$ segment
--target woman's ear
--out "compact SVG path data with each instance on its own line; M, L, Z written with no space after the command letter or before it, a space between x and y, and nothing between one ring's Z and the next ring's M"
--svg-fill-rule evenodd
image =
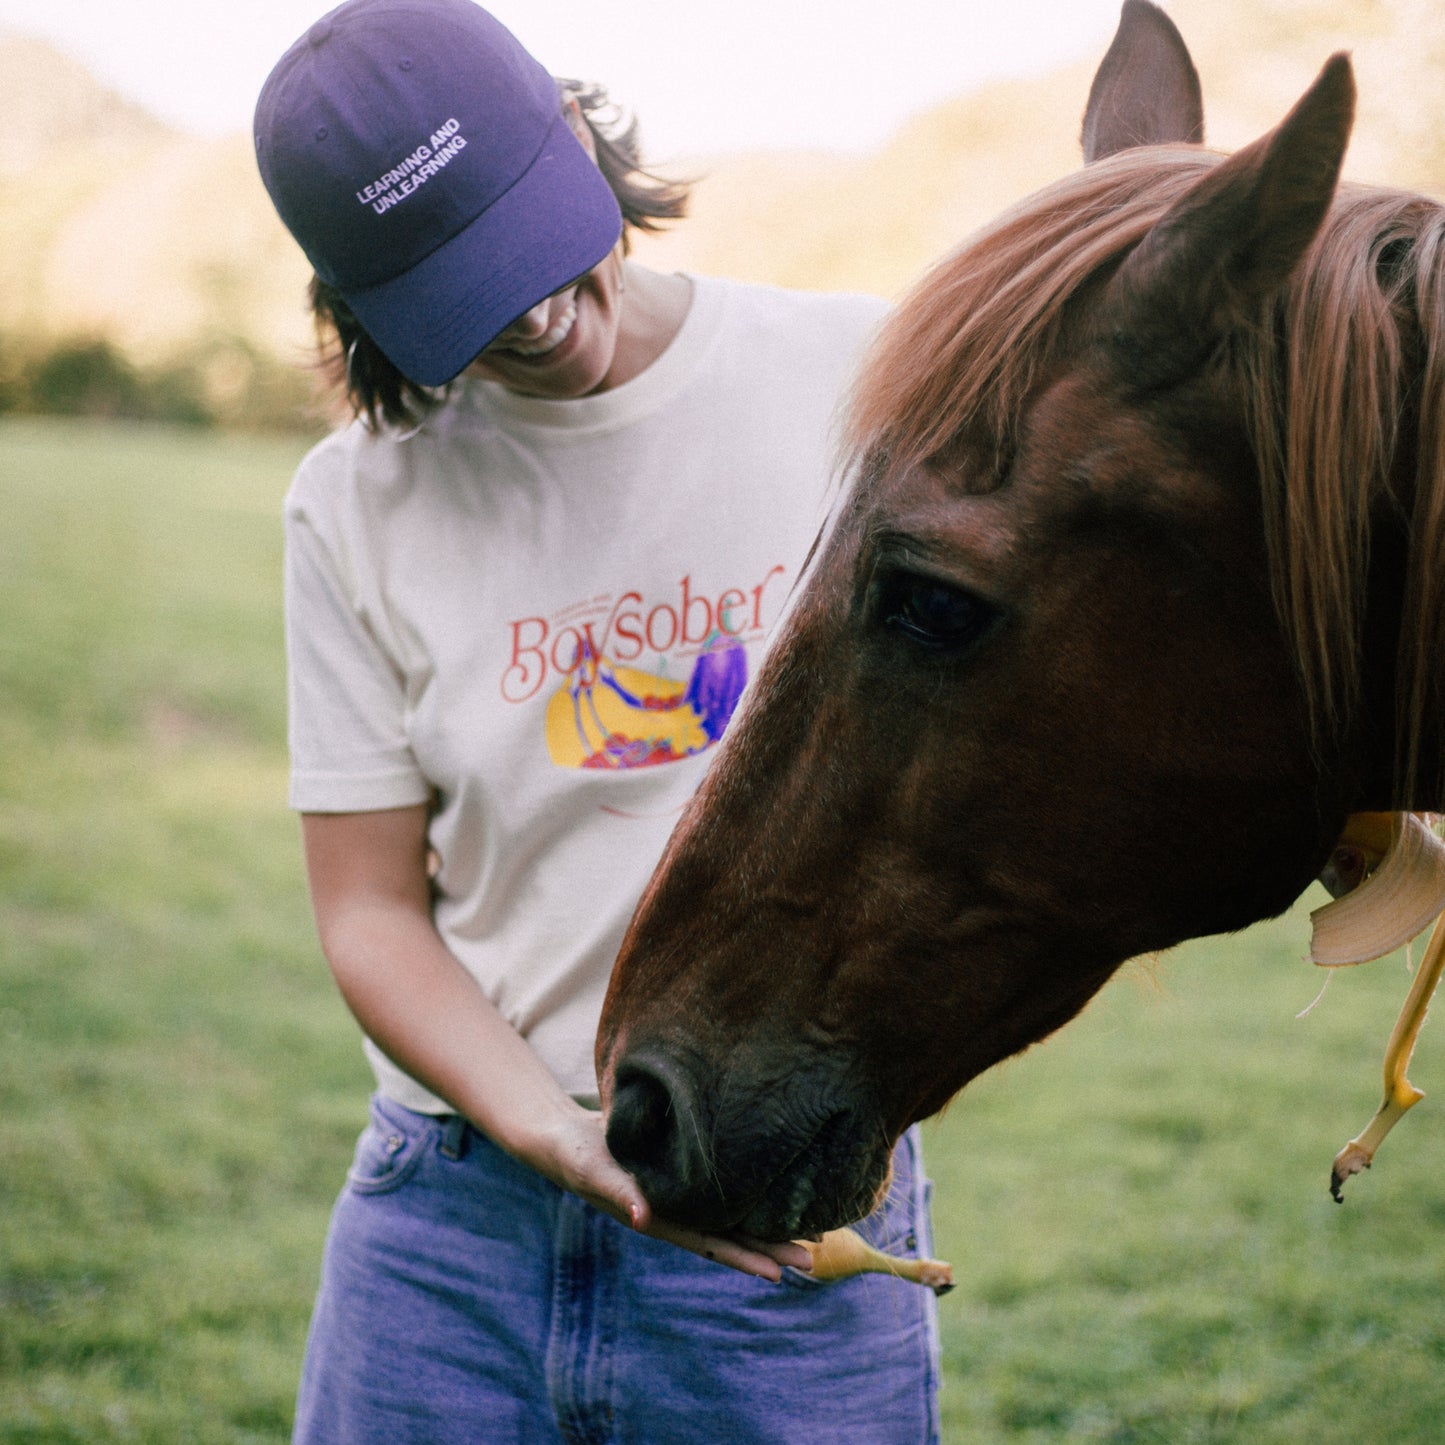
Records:
M596 145L592 132L584 117L579 103L575 96L568 95L563 104L563 112L571 130L595 164L597 160Z

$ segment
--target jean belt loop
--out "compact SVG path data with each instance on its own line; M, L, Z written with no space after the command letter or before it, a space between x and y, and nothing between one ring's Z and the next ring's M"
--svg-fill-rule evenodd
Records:
M460 1160L465 1150L468 1121L460 1114L441 1116L442 1132L439 1150L443 1156L454 1161Z

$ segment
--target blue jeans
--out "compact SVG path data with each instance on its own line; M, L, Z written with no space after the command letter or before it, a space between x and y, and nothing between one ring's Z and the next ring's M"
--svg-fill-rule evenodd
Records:
M332 1221L301 1382L295 1437L299 1445L789 1445L924 1445L939 1440L936 1301L926 1288L876 1274L824 1285L788 1270L781 1285L754 1279L629 1230L517 1162L459 1119L430 1119L377 1097ZM894 1253L931 1251L927 1196L915 1130L899 1142L889 1201L858 1228Z

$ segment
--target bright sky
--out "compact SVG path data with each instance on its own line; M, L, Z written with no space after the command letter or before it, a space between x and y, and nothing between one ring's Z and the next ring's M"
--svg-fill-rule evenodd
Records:
M852 150L873 148L911 115L995 77L1037 73L1082 57L1101 57L1118 19L1118 0L764 0L495 0L489 7L553 73L601 81L642 120L645 148L651 159L728 150L820 145ZM318 0L0 0L0 26L50 39L115 88L175 125L210 136L248 128L253 101L272 64L297 36L332 5Z

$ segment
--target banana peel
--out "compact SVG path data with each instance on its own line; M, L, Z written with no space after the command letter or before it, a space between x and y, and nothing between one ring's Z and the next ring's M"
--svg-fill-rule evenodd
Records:
M845 1227L826 1232L816 1241L798 1241L813 1257L810 1277L821 1282L831 1282L864 1273L883 1273L931 1288L937 1296L954 1288L952 1266L942 1261L889 1255L871 1245L853 1229Z
M1434 833L1423 815L1411 813L1381 814L1353 814L1321 878L1327 885L1348 890L1312 913L1311 961L1322 967L1351 966L1388 955L1419 935L1445 908L1445 843Z
M1406 1079L1409 1062L1445 964L1445 843L1432 829L1428 815L1366 813L1351 816L1321 879L1336 898L1312 913L1311 960L1322 967L1350 966L1382 957L1411 941L1435 920L1435 928L1384 1053L1384 1100L1365 1130L1349 1142L1332 1161L1331 1196L1341 1202L1344 1181L1370 1166L1381 1142L1399 1120L1424 1094Z

